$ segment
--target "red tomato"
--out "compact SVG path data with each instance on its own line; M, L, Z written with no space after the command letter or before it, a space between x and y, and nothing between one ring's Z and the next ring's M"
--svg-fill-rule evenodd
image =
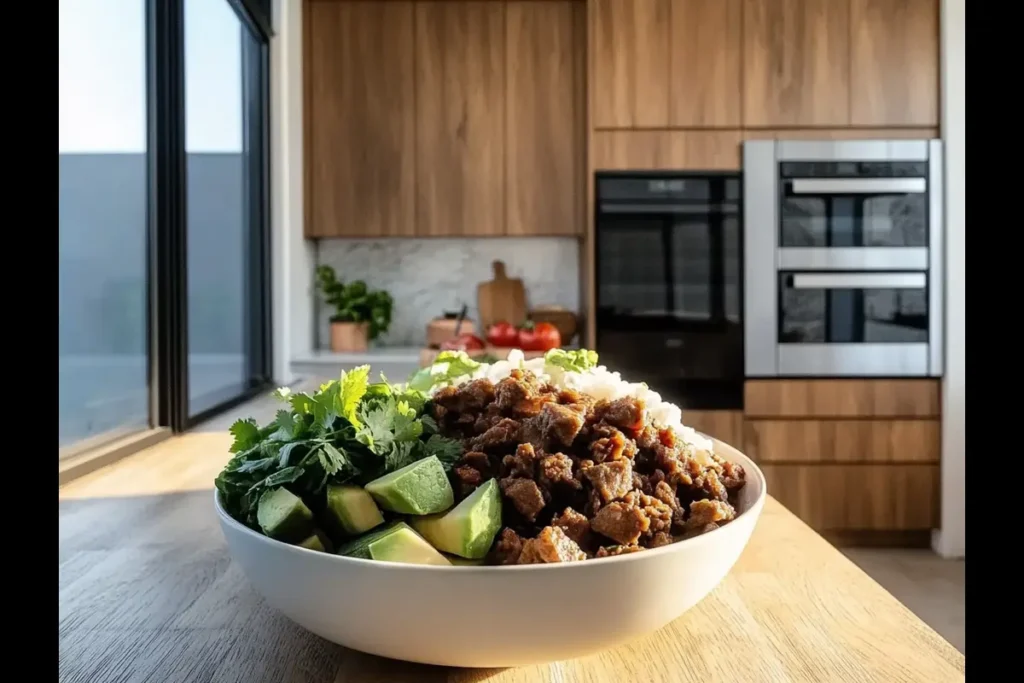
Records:
M528 321L519 331L519 344L521 349L525 351L547 351L561 346L561 339L559 331L554 325L544 322L533 324Z
M485 349L485 342L474 335L466 333L447 340L441 344L441 350L468 351L473 351Z
M487 332L487 341L492 345L498 347L516 347L519 343L519 337L518 332L514 326L507 322L503 321L491 325Z

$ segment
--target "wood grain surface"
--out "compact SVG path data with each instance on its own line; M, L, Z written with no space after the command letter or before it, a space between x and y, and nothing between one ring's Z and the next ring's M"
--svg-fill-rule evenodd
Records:
M586 658L518 669L465 670L407 664L353 652L309 634L277 614L258 597L229 557L212 508L211 482L227 458L228 434L198 433L174 438L61 488L59 507L59 678L66 683L192 683L489 682L498 683L697 682L720 681L724 683L859 681L939 683L964 680L964 657L910 611L774 500L769 499L751 541L731 573L705 600L661 631L619 648Z

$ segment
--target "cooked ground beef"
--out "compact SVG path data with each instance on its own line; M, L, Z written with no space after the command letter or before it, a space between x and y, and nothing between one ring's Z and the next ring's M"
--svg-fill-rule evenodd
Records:
M547 526L535 538L526 540L523 544L521 553L518 559L518 564L532 564L576 561L588 559L586 555L574 541L568 537L562 528L553 526Z
M460 500L489 478L498 478L504 502L505 524L488 556L489 564L520 564L571 561L594 557L606 557L664 545L717 528L735 518L735 498L745 482L744 469L713 454L697 453L692 445L676 441L674 433L651 425L643 402L630 397L603 402L569 389L560 390L540 382L529 372L517 370L496 385L485 378L436 392L432 412L443 435L462 440L467 452L452 470L453 485Z

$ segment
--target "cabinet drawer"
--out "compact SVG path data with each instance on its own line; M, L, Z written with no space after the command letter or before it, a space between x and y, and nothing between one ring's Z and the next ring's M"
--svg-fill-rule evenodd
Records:
M937 526L939 510L939 465L781 465L768 464L760 466L766 478L768 493L817 531L844 530L874 530L878 531L927 530Z
M860 379L838 379L834 380L752 380L745 383L745 414L747 418L817 417L822 418L938 418L940 414L940 390L938 381L929 379L888 380Z
M940 421L920 418L920 420L747 420L744 425L743 447L748 455L759 462L819 463L851 463L860 462L903 463L938 463L940 455Z

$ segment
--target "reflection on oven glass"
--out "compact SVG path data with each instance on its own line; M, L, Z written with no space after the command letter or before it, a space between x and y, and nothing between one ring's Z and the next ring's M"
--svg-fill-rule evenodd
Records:
M661 231L642 221L623 221L621 225L610 226L602 230L598 259L599 295L601 306L623 311L663 313L665 308L665 275Z
M785 198L781 205L781 247L822 247L828 245L828 200L824 198L802 197L800 198Z
M883 196L870 198L865 201L863 211L863 241L865 246L888 247L911 247L927 245L927 234L925 197L921 194L900 196Z
M822 343L826 341L826 326L827 294L826 290L803 289L799 290L788 287L782 287L782 327L779 341L783 343Z
M781 204L781 220L780 245L785 247L927 247L927 212L925 195L921 194L903 195L800 197L785 197Z

